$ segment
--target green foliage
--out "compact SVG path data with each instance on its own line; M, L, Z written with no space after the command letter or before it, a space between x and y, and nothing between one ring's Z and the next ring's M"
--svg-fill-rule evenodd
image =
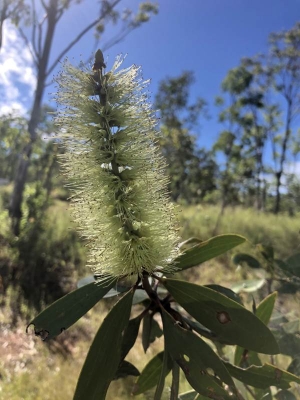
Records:
M172 198L176 201L191 203L203 198L207 194L215 189L215 178L217 167L211 153L198 147L196 143L196 138L190 131L197 126L200 115L207 116L206 103L202 98L197 98L194 104L189 104L190 87L194 81L194 74L190 71L186 71L176 78L167 78L161 82L155 100L155 107L159 109L161 116L162 127L161 125L162 136L160 143L163 155L167 161L168 167L167 172L171 179L169 186Z
M46 305L51 303L70 291L74 287L76 279L80 276L81 270L85 260L85 252L73 225L70 230L70 219L64 203L59 203L49 206L45 189L41 188L40 184L28 188L26 202L24 206L24 216L22 220L22 230L18 240L11 240L17 255L17 267L14 273L17 281L12 284L20 286L17 309L21 312L21 303L25 304L31 309L39 310Z
M116 378L120 379L130 375L139 375L132 391L136 395L147 392L157 385L154 399L160 399L166 377L175 365L179 366L190 384L201 397L209 399L218 398L235 399L239 392L231 378L235 378L253 387L253 391L266 390L272 385L285 390L290 387L290 382L300 382L296 375L269 364L256 363L258 356L257 352L275 354L280 351L273 335L266 325L270 320L275 301L276 294L270 295L254 309L254 314L247 310L232 294L229 290L218 285L200 286L182 281L160 277L154 274L151 280L145 275L133 285L127 284L129 290L109 312L94 340L81 373L74 398L80 398L84 394L94 398L105 399L109 383ZM67 327L86 311L106 292L109 297L110 286L97 287L95 283L90 283L58 301L43 311L32 323L53 334L59 334L61 326ZM165 350L154 357L140 373L132 363L123 360L134 345L143 319L142 341L145 353L153 341L163 333L165 345ZM233 235L225 235L186 249L182 257L193 251L195 255L190 261L189 267L198 265L200 260L206 259L206 248L213 248L211 256L218 255L244 241L244 238ZM207 342L200 338L199 334L216 344L238 345L235 358L239 368L222 359ZM144 291L149 300L143 299L144 310L129 321L130 308L134 302L133 293ZM286 334L290 335L300 326L290 325L285 327ZM84 291L88 293L99 293L99 297L87 296L77 296ZM152 317L157 314L162 316L162 326ZM163 298L159 294L160 284L166 288L168 295L162 290ZM193 394L190 392L178 398L188 398ZM173 374L173 385L179 385ZM244 366L243 362L244 356L248 364ZM76 305L80 298L80 310ZM96 379L100 375L102 379Z
M244 237L237 235L229 235L221 235L200 243L187 250L177 258L175 260L177 270L182 271L193 266L198 265L204 262L216 257L221 254L229 250L242 243L246 240Z
M91 399L105 399L109 384L118 372L120 365L123 360L120 360L121 356L122 336L123 331L128 324L133 294L133 290L131 290L119 300L117 304L112 309L105 319L95 337L88 354L80 375L74 396L74 399L80 400L84 397Z
M70 293L59 299L51 305L49 311L46 309L36 318L32 320L27 328L31 325L34 325L35 335L40 336L44 341L47 337L48 340L56 336L68 328L89 311L98 301L102 299L115 283L115 281L109 282L104 281L96 285L92 283L82 287ZM82 298L86 299L83 303ZM42 330L38 329L42 326Z

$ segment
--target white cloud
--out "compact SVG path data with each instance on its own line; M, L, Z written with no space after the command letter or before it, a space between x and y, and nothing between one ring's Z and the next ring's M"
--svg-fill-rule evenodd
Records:
M300 161L294 161L296 162L291 162L287 164L285 169L285 173L290 174L294 174L298 176L300 176Z
M36 83L36 77L31 55L29 50L13 25L9 21L5 21L3 34L4 36L3 45L0 52L0 115L10 112L25 114L28 109L31 105L31 101L35 87Z

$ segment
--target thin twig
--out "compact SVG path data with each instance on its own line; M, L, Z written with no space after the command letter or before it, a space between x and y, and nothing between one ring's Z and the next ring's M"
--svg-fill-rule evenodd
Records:
M36 67L38 67L38 63L37 54L35 54L35 52L28 39L23 31L21 27L18 27L18 30L21 36L25 42L25 43L29 50L32 57L34 63Z
M61 52L48 70L46 74L46 76L50 76L49 75L54 69L58 63L73 46L90 30L100 22L105 16L105 14L103 14L100 16L95 20L91 23L78 34L73 41L71 41L67 47ZM114 8L121 0L115 0L110 6L110 10ZM105 11L108 12L107 8Z
M39 60L42 56L42 39L43 35L42 26L44 22L48 17L48 16L46 13L44 17L42 20L38 25L39 34L38 39L38 54Z
M32 19L33 23L32 34L32 45L37 58L38 60L38 53L36 45L36 35L37 19L36 8L35 4L35 0L31 0L32 6Z

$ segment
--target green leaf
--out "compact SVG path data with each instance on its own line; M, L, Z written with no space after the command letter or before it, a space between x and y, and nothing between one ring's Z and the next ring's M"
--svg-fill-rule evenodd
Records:
M176 301L192 316L199 322L216 334L216 340L229 344L236 344L242 347L262 353L269 354L275 354L279 353L279 348L273 335L269 329L254 315L238 303L215 291L205 287L178 280L165 279L164 284Z
M273 400L273 398L272 393L270 388L266 389L253 388L256 396L255 398L257 399L266 400Z
M223 399L232 399L232 396L222 387L221 382L223 382L229 386L231 390L235 390L234 383L230 375L220 359L210 346L199 337L190 331L182 328L176 322L166 311L162 310L162 315L165 339L165 346L173 360L180 366L184 373L187 380L193 388L199 393L212 399L212 395L218 396ZM215 380L217 375L221 381Z
M118 281L114 287L108 291L109 292L102 297L105 298L109 298L117 296L127 291L132 287L127 285L123 284ZM80 288L88 284L93 282L97 282L97 277L94 275L88 275L77 282L77 287Z
M34 325L35 334L41 337L43 340L52 338L68 328L72 325L91 309L97 302L101 300L104 296L116 282L115 280L109 282L105 281L97 283L91 283L73 291L56 301L44 310L36 317L33 319L27 327L26 332L30 325Z
M266 280L264 279L256 279L254 280L246 280L234 283L235 284L231 285L231 290L235 292L236 293L245 292L250 293L258 290L263 287L266 282Z
M300 376L300 355L299 355L295 357L294 357L292 361L288 367L287 371L298 376Z
M179 400L195 400L198 394L196 391L192 390L193 391L189 391L184 393L179 394L178 399Z
M196 237L192 237L181 243L179 245L180 251L182 251L187 250L187 249L199 244L203 242L204 241Z
M139 376L140 374L140 373L136 367L132 364L129 362L125 360L123 360L119 366L115 374L114 379L115 380L129 376Z
M123 360L127 355L130 350L134 345L137 337L140 325L141 320L140 316L130 320L124 332L123 337L121 351L121 359Z
M237 246L246 241L246 238L238 235L231 234L227 234L214 237L195 246L187 250L174 260L173 262L176 266L178 270L184 270L194 266L196 266L206 261L216 257Z
M288 268L288 272L300 278L300 253L297 253L287 259L285 262Z
M297 336L293 334L284 334L279 338L278 343L280 350L281 353L293 357L300 354L300 338Z
M220 293L237 302L242 305L242 303L241 299L237 293L230 289L219 285L213 284L209 284L211 285L204 285L204 286L216 291Z
M264 298L257 307L255 315L266 325L269 323L272 315L275 304L275 303L277 296L277 292L273 292L273 293Z
M239 253L235 255L234 256L232 260L235 265L239 265L244 264L248 265L249 267L254 269L258 269L262 268L262 267L258 260L252 256L248 254L244 253Z
M94 339L87 356L79 377L74 397L74 400L80 400L84 399L95 400L104 400L110 383L114 378L120 362L121 356L122 334L128 323L132 304L133 290L131 290L121 298L114 306L104 320Z
M271 386L275 386L282 389L288 389L290 386L290 382L300 383L300 378L288 372L278 368L273 365L269 364L265 364L262 366L252 366L246 369L242 369L231 364L225 361L224 363L231 376L244 383L251 386L263 389L266 389Z
M191 329L200 334L200 335L210 339L210 340L214 340L214 339L216 335L208 329L203 325L198 322L182 316L183 321L187 323L189 325Z
M157 338L161 337L163 333L158 323L153 317L153 316L148 313L144 316L143 321L142 342L142 344L145 354L150 344L154 342Z
M156 388L154 395L154 400L161 400L165 384L165 379L168 372L168 364L171 360L172 364L172 371L175 367L169 355L165 347L165 349L163 357L162 367L160 373L160 374Z
M164 352L159 352L155 357L150 360L141 373L135 385L133 390L133 394L136 395L143 393L148 390L149 390L157 385L162 369L163 364ZM168 363L168 367L165 375L166 377L172 368L172 362L169 358Z
M144 316L143 320L142 337L142 344L145 354L149 346L150 342L151 325L152 319L153 317L148 313Z
M287 390L282 390L276 394L275 397L278 400L297 400L297 399L293 393Z
M277 292L274 292L261 301L261 302L257 307L255 315L266 325L268 324L271 318L275 303L276 298L277 296ZM251 365L261 365L261 362L256 352L246 350L238 345L235 352L234 364L243 368L247 367Z
M256 246L258 250L264 258L268 261L273 261L274 257L274 250L272 246L268 246L261 244L257 244Z

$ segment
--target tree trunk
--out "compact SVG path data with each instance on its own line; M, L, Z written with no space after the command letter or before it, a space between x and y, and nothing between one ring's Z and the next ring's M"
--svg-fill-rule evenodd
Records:
M34 98L34 102L28 126L28 131L30 135L30 141L24 148L20 157L16 173L14 187L10 203L9 211L11 219L12 230L15 235L18 236L20 232L20 222L22 215L21 207L23 198L23 194L27 177L28 168L30 164L30 159L34 143L37 137L37 128L39 121L41 111L42 99L45 87L45 81L47 76L46 72L52 43L57 20L56 19L58 3L58 0L51 0L49 4L48 13L48 23L44 46L41 56L39 60L38 69L37 85Z
M4 2L6 3L2 4L2 9L0 11L0 50L1 50L3 42L3 25L6 18L8 17L7 14L8 3Z
M277 214L280 212L281 200L280 190L281 186L281 179L283 172L284 165L286 160L286 154L287 148L291 133L291 129L290 129L292 117L292 100L291 98L287 98L288 107L287 112L286 124L285 128L285 132L283 141L281 154L279 168L275 175L276 179L276 196L275 200L274 213Z
M275 198L274 213L277 214L279 213L280 209L281 197L280 193L281 181L281 171L280 171L275 174L276 179L276 193Z

